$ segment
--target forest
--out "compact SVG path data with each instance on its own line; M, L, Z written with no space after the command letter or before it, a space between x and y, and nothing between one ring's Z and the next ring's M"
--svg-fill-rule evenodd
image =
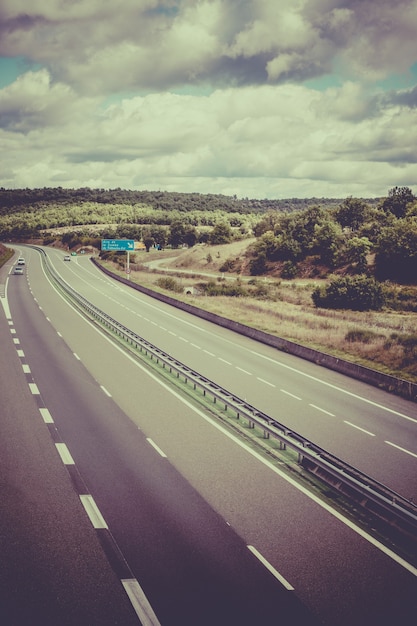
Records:
M65 189L59 188L0 190L0 241L40 240L47 245L59 240L68 249L89 244L100 249L101 238L130 238L143 241L148 251L153 245L161 249L168 247L193 246L197 243L226 244L236 239L255 238L255 242L247 252L249 273L254 276L272 273L288 280L301 275L324 278L344 274L331 286L322 287L312 295L316 306L343 307L343 293L349 293L349 301L355 298L354 293L368 291L365 307L378 308L381 302L379 281L392 281L403 284L417 284L417 198L409 187L392 187L384 198L368 199L348 197L344 199L319 199L255 200L208 194L92 189ZM239 266L239 260L230 260L230 270Z

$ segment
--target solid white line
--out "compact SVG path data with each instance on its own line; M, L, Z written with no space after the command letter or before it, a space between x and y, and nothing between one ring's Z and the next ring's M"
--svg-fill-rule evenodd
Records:
M257 381L258 380L263 383L272 387L276 387L274 386L276 385L268 381L263 379L264 378L257 377Z
M387 444L400 450L401 451L406 453L416 458L417 458L417 454L414 453L393 443L388 441L383 441Z
M151 438L147 438L147 440L150 444L162 457L167 458L167 456Z
M103 391L108 397L112 397L110 392L102 385L100 385L100 387Z
M79 496L81 501L88 516L92 524L95 529L107 529L108 527L92 496L88 494L84 494Z
M63 463L66 465L75 465L75 463L70 453L68 448L65 443L56 443L55 445Z
M124 588L139 619L143 626L160 626L160 623L142 589L136 579L122 579L121 581Z
M281 392L295 399L300 400L302 399L294 394L283 389L280 389Z
M46 408L40 408L39 410L43 419L45 423L54 423L54 421L51 415L49 410Z
M29 383L29 387L32 394L35 395L40 395L40 392L36 384L34 383Z
M22 364L22 368L24 373L28 373L27 374L31 372L30 368L28 364Z
M320 411L330 416L335 417L335 415L313 404L309 404L312 408L316 408L315 409Z
M294 587L270 564L254 546L248 545L247 547L270 572L288 591L293 591Z
M375 434L360 427L346 420L343 422L350 426L361 431L362 432L371 436L376 436Z
M353 522L324 501L316 496L306 488L270 462L240 439L186 400L182 395L173 390L145 366L141 364L132 356L127 353L91 322L86 319L75 307L68 302L52 284L45 273L46 278L58 295L66 304L72 308L77 315L104 339L139 369L199 416L214 428L219 431L273 472L304 495L365 540L417 578L417 568L370 535ZM294 368L285 366L292 370L299 371ZM323 383L331 387L334 385ZM314 377L307 375L310 379ZM350 392L345 392L353 396ZM369 402L374 405L377 403ZM317 379L318 382L324 382Z

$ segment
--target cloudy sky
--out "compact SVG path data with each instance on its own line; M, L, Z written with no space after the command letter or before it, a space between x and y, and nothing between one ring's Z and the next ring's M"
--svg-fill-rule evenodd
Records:
M7 188L55 186L142 189L225 194L256 198L384 196L392 186L409 186L417 194L417 0L0 0L0 186Z

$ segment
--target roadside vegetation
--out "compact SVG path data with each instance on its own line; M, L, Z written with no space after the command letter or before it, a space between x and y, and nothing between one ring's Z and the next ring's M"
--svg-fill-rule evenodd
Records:
M417 200L410 188L393 187L385 198L366 200L349 197L344 200L253 200L194 194L177 194L115 190L0 190L0 239L4 241L32 241L73 251L85 250L99 254L103 263L113 270L125 275L125 254L100 251L101 239L127 238L142 242L144 250L131 255L132 280L214 312L287 339L417 382Z

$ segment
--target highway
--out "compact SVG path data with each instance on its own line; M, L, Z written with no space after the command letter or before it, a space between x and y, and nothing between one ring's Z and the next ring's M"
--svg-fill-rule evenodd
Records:
M26 276L9 276L4 300L6 315L1 318L2 342L2 384L9 368L13 373L6 388L10 417L25 394L37 417L20 425L30 450L29 428L38 428L37 439L49 450L41 458L60 469L60 497L68 501L86 528L90 546L102 545L106 557L100 567L109 576L118 604L128 617L108 623L126 623L134 617L120 590L140 589L148 600L131 603L143 623L148 601L153 624L240 624L321 623L330 625L412 623L417 597L416 568L391 553L300 487L206 415L197 410L112 343L67 304L45 277L37 251L21 248L27 261ZM63 278L92 302L142 336L265 411L409 497L416 493L416 409L415 405L290 357L164 306L106 278L86 257L64 262L62 251L47 251ZM95 503L101 515L93 516L95 533L89 528L86 501ZM84 623L107 623L90 616ZM74 523L62 533L75 533ZM9 471L6 482L15 480Z

